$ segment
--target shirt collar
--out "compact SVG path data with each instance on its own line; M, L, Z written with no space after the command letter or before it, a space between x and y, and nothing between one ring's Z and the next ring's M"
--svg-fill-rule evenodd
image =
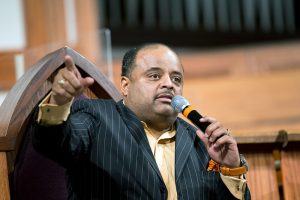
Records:
M165 139L167 140L172 139L174 138L176 134L176 131L173 124L171 127L172 128L169 128L163 131L162 135L156 140L161 140ZM151 131L150 129L144 121L141 121L142 124L145 130L146 134L150 134L153 138L153 134L152 136Z

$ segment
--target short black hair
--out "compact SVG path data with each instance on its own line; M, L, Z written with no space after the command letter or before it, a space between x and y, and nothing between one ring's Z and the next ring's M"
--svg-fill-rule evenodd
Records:
M156 48L160 46L164 46L171 50L170 47L167 46L163 44L159 43L147 43L149 44L144 44L140 46L136 47L133 48L127 51L124 56L122 61L122 65L121 76L125 76L129 78L130 78L131 73L133 70L135 66L136 57L139 52L139 51L150 48Z
M122 63L122 67L121 76L123 76L130 77L130 75L133 69L135 62L135 60L136 56L140 49L140 47L135 47L126 52L123 58Z

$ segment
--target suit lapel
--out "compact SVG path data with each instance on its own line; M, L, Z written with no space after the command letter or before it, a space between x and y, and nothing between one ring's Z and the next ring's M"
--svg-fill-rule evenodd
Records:
M133 136L147 159L152 167L158 175L160 178L163 183L163 180L158 167L151 149L143 127L141 122L139 121L137 117L130 109L125 106L124 105L122 101L119 101L117 104L118 109L124 121L124 122L132 136Z
M175 155L175 178L177 182L177 180L181 174L189 156L190 152L192 149L194 145L194 139L195 141L196 134L192 135L188 132L188 128L183 125L179 121L177 118L176 125L176 136Z

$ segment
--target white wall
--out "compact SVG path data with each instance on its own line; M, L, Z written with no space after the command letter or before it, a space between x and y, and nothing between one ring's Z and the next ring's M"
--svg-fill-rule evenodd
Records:
M24 20L22 4L22 0L0 0L0 51L7 51L16 49L20 49L25 47L26 41L24 26Z

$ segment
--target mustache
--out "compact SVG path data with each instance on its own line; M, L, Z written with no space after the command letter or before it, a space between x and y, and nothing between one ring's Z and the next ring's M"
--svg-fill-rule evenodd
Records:
M161 97L172 99L174 97L174 93L172 91L168 90L161 92L156 95L156 98L163 98Z

